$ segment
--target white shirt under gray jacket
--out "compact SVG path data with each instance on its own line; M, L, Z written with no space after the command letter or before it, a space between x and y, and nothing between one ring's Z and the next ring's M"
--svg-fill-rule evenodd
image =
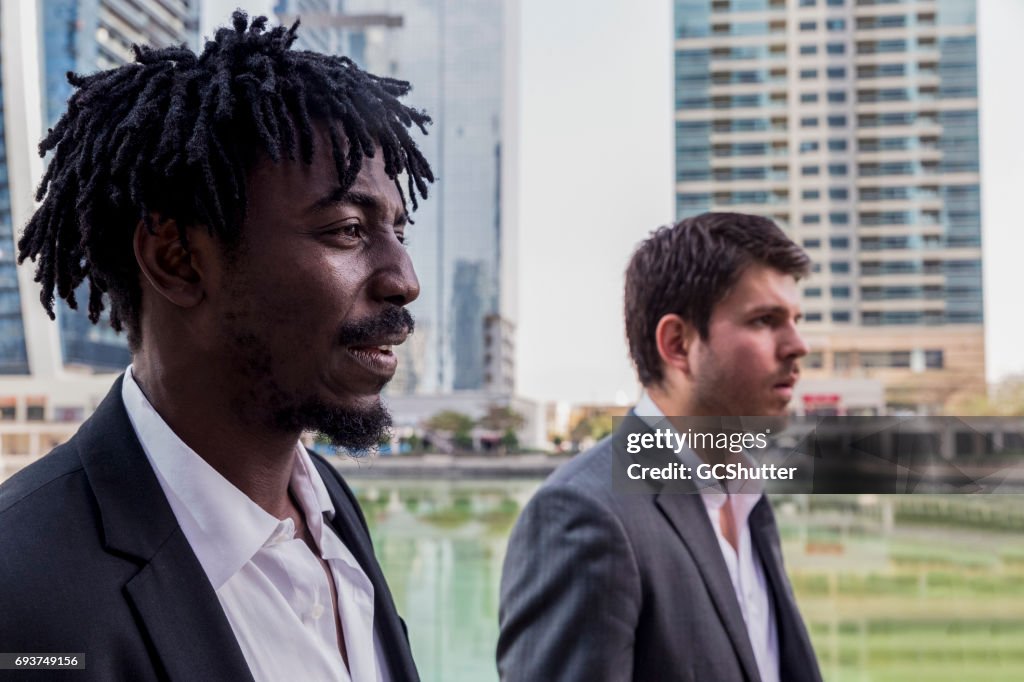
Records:
M778 532L769 500L763 495L746 499L750 504L734 505L740 525L739 551L732 554L716 525L718 500L697 492L680 492L680 486L649 482L645 492L626 492L613 486L613 473L632 457L624 452L625 433L652 428L633 411L611 436L559 468L542 486L523 511L511 535L501 581L500 628L496 659L503 682L621 681L664 682L686 681L821 682L820 671L783 565ZM643 417L662 416L648 399L637 406Z

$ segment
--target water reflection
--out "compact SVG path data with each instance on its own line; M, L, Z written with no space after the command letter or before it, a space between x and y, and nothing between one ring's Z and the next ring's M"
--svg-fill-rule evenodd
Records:
M373 536L376 550L399 609L408 626L415 659L423 682L497 680L493 652L498 634L497 622L499 581L508 535L521 509L541 481L416 481L353 481Z
M827 680L869 682L916 680L1024 680L1024 497L818 495L774 497L788 570ZM409 626L414 654L424 682L495 681L494 648L497 636L498 588L508 534L520 510L539 485L540 481L358 480L353 483L367 517L379 557L400 610Z

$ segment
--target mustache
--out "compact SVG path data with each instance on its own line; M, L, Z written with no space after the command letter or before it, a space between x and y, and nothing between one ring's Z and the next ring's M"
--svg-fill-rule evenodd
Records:
M415 327L415 322L413 317L405 307L391 306L378 315L354 321L344 323L339 330L339 343L343 345L352 345L379 341L382 338L412 334Z

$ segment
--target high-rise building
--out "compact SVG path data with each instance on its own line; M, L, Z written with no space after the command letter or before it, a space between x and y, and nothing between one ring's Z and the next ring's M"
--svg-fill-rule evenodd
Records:
M502 0L278 0L274 10L283 22L301 17L298 46L346 55L371 72L410 81L414 88L406 102L427 111L435 120L427 136L416 139L438 177L428 200L421 205L407 234L421 287L420 298L409 307L417 319L414 337L400 348L400 369L389 389L392 394L434 394L458 391L511 392L514 369L511 362L516 303L514 286L516 210L517 42L518 2ZM495 336L501 330L501 343L487 341Z
M72 88L66 78L67 72L88 73L116 67L134 60L132 44L161 47L185 43L193 49L198 49L198 0L37 0L39 49L43 88L42 97L42 117L47 127L54 125L65 110ZM125 337L114 332L103 319L98 325L91 324L84 309L72 310L61 300L56 307L62 364L94 371L120 371L130 360ZM87 291L83 288L78 294L78 300L87 301Z
M21 89L25 86L19 45L21 14L18 7L1 7L0 12L0 374L28 374L29 363L16 262L15 235L11 190L12 176L28 170L27 150L16 138L24 133L26 125ZM13 149L6 141L13 137Z
M108 392L113 377L95 372L122 370L130 360L124 341L103 324L91 326L84 313L69 310L62 302L56 308L58 324L50 320L39 302L40 286L34 281L35 263L16 266L16 239L36 208L34 195L46 162L38 156L38 144L47 125L52 125L64 110L71 89L64 76L68 70L86 74L131 60L131 42L158 45L197 43L196 0L4 0L0 2L0 376L0 479L68 438Z
M974 0L675 0L676 207L679 218L711 210L747 212L771 217L808 251L814 262L814 274L802 284L805 331L812 351L803 363L806 377L870 377L883 381L889 409L941 410L965 393L985 391L978 114L977 29Z
M39 329L38 318L34 318L28 304L33 302L39 309L38 294L31 296L29 301L23 299L22 292L32 291L32 274L17 266L16 233L28 218L32 210L34 182L38 181L41 164L32 153L31 138L38 142L42 129L39 112L38 59L31 33L36 27L35 7L32 3L0 2L0 259L0 375L28 375L35 365L45 365L46 344L33 348L31 331Z

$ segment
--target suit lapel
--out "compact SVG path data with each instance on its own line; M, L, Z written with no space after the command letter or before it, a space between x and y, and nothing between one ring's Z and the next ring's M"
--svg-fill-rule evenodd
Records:
M154 557L126 586L126 593L139 614L171 680L253 680L252 676L229 623L214 591L182 532L178 530L169 538Z
M821 678L815 654L796 604L790 584L785 574L781 549L777 540L779 536L770 504L766 496L761 498L752 510L748 522L753 542L764 568L772 592L779 638L780 679L796 682L820 682Z
M352 553L374 586L374 624L387 660L391 680L417 682L419 678L404 629L385 578L376 558L368 533L363 530L366 525L352 493L344 487L336 470L319 456L312 454L312 458L326 486L335 509L335 515L331 523L340 538Z
M699 493L659 493L654 500L656 504L686 545L698 568L739 660L749 680L756 681L760 679L753 650L722 552Z
M700 493L692 483L687 486L693 492L665 492L662 480L645 479L631 491L653 494L654 503L687 547L696 564L747 679L753 682L760 680L755 658L740 608L717 537L712 527ZM651 466L659 466L680 460L671 450L652 449L644 452L644 460L640 462L638 454L629 454L628 434L655 430L645 419L631 410L614 433L612 445L617 468L624 471L633 462ZM662 422L661 427L669 427L668 422ZM676 490L687 484L679 482Z
M252 676L213 588L182 532L135 434L121 399L122 378L119 378L94 414L83 426L76 439L83 466L99 507L106 550L142 565L141 569L125 586L126 595L138 615L141 627L148 635L164 669L172 680L220 679L251 680Z

